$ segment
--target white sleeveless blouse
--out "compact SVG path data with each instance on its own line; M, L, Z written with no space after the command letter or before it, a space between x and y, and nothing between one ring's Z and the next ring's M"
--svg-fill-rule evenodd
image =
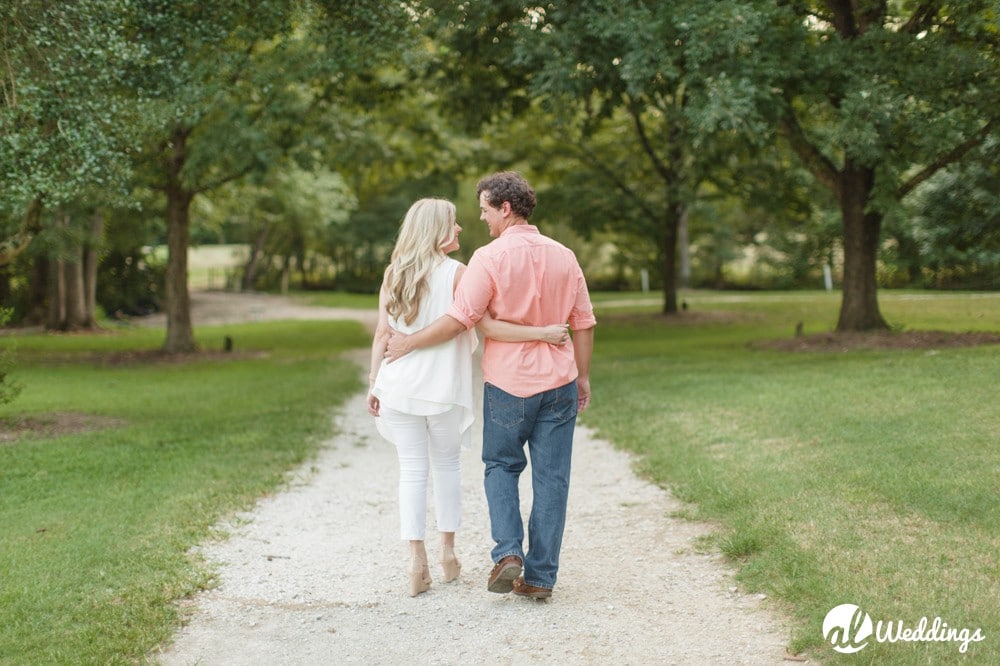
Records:
M463 448L471 445L471 426L474 420L473 403L472 353L479 344L474 328L444 343L415 351L391 363L383 362L379 369L372 392L382 405L403 413L426 416L444 413L457 405L463 412L461 430ZM422 300L417 317L411 325L389 316L389 325L394 329L409 335L429 325L446 313L452 304L455 273L461 262L446 257L432 272L429 278L429 288ZM391 441L382 427L382 419L376 419L380 434Z

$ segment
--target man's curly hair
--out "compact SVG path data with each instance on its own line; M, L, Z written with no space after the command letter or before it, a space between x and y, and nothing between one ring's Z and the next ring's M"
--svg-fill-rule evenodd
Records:
M507 171L493 174L480 180L477 186L477 196L487 191L487 201L493 208L499 208L505 200L510 203L511 209L514 213L526 219L530 218L536 203L535 193L526 179L516 172Z

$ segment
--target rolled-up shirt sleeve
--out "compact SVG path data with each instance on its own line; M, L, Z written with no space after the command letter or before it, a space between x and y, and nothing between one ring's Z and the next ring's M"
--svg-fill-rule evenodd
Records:
M571 330L585 330L596 326L596 319L593 310L585 277L582 270L578 270L576 281L576 297L574 305L567 322Z
M483 316L495 292L495 283L489 272L481 254L477 251L472 257L455 293L452 305L446 314L464 325L467 330L473 328Z

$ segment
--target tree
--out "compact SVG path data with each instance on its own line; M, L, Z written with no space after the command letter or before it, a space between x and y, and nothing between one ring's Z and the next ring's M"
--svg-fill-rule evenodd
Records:
M189 0L134 5L132 18L136 39L144 47L145 57L133 73L136 87L145 91L144 107L158 123L146 153L146 170L166 199L168 259L166 284L167 336L162 349L172 353L195 349L187 281L187 249L189 244L191 204L195 197L253 174L262 175L289 154L303 161L315 160L319 142L309 133L341 117L336 107L347 80L379 64L382 52L395 54L409 21L404 6L372 0L349 3L318 1L312 3L283 0L207 3Z
M781 53L781 71L757 69L756 86L774 91L763 107L776 113L779 130L818 181L831 191L841 211L844 258L843 293L837 331L856 331L887 328L877 302L876 264L886 215L899 207L903 199L936 173L957 162L995 133L1000 112L1000 47L997 2L989 0L896 2L887 0L843 1L827 0L823 2L748 2L743 11L769 16L770 30L760 32L759 50Z
M123 150L131 120L129 109L119 102L121 65L135 54L125 38L122 21L127 3L123 0L81 0L71 3L53 3L40 0L14 0L0 4L0 165L0 267L13 261L43 228L44 210L74 199L89 188L100 188L108 196L123 192L129 175L127 158Z
M161 192L166 201L168 259L165 288L167 332L163 347L167 353L188 352L196 348L190 314L187 267L191 204L195 197L255 171L265 171L279 146L275 134L276 116L287 116L299 93L290 82L283 82L276 59L286 54L294 28L293 2L266 2L201 3L188 1L133 4L130 23L136 43L142 47L142 58L133 63L130 73L135 89L143 91L137 101L149 120L140 164L153 188Z
M602 209L571 217L578 227L605 228L654 242L659 257L664 313L678 312L678 238L682 222L698 199L702 187L727 151L760 133L734 104L744 103L742 90L733 90L728 79L703 77L702 64L717 61L721 55L742 55L757 26L741 26L729 3L588 0L543 4L467 2L453 9L438 7L439 17L445 25L442 83L458 87L448 95L462 100L462 88L489 99L466 116L471 121L491 120L493 140L510 153L509 119L520 115L544 127L546 152L531 143L516 158L535 153L534 163L544 162L543 177L550 171L552 159L569 158L576 162L575 182L560 182L559 189L585 185L584 181L609 183L618 190L617 198ZM727 26L723 36L715 26Z

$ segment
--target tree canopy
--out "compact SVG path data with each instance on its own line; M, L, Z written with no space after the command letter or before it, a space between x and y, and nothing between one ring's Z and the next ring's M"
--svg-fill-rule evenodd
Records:
M0 7L0 293L22 316L39 307L101 253L120 276L140 247L165 242L169 248L162 293L168 317L166 351L192 350L186 258L192 231L209 222L253 248L241 282L247 288L274 286L294 268L300 282L328 284L374 290L399 220L412 198L463 195L468 182L494 169L525 170L541 194L537 215L564 230L583 254L605 264L601 285L633 285L638 269L652 268L666 314L678 310L677 289L684 284L727 285L727 265L749 247L772 274L770 285L796 286L812 280L823 264L837 264L844 288L838 330L885 328L877 302L881 264L895 263L893 284L996 286L999 269L991 223L995 216L1000 6L996 0L739 1L722 3L589 0L538 3L500 2L273 0L229 3L13 0Z
M0 170L0 266L13 260L41 229L41 209L101 190L104 196L126 192L130 171L125 151L135 107L110 101L121 88L122 63L130 62L137 51L126 37L123 20L126 2L84 0L72 3L52 3L41 0L11 0L0 7Z
M761 47L780 53L787 66L768 82L773 89L780 133L820 183L831 191L839 207L843 225L844 287L838 330L863 330L887 327L878 307L876 266L885 216L901 205L902 199L939 171L959 161L996 132L1000 83L997 3L987 0L963 2L896 2L872 0L864 3L830 2L776 3L772 17L789 30L762 32ZM793 39L772 39L789 33Z

